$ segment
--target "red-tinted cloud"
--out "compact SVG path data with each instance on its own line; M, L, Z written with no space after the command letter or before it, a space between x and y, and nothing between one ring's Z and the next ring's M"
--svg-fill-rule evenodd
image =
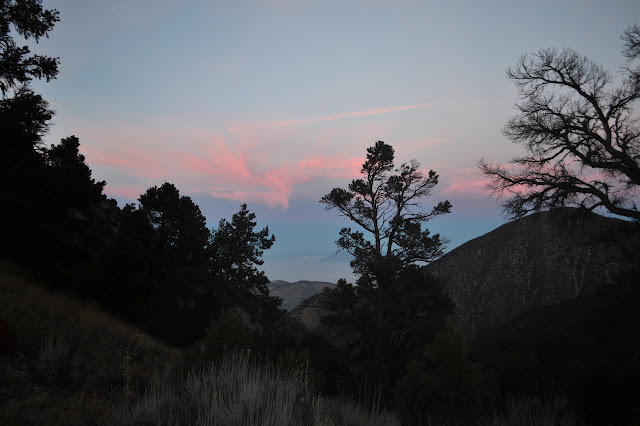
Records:
M466 168L462 169L454 169L449 171L445 170L440 173L441 179L444 180L445 187L439 191L442 194L487 194L491 193L486 188L489 179L482 175L478 168Z
M152 123L100 128L84 123L80 132L81 148L91 166L97 171L96 178L108 180L108 193L134 200L149 187L167 182L175 183L182 192L207 194L214 197L245 202L258 202L286 210L292 198L318 199L333 186L344 185L358 176L364 159L365 148L378 138L384 138L389 132L381 123L360 123L354 120L311 132L295 126L288 126L281 123L308 123L350 117L358 117L423 107L428 104L391 107L298 120L283 120L274 125L241 127L230 133L213 131L186 125L180 117L157 119Z

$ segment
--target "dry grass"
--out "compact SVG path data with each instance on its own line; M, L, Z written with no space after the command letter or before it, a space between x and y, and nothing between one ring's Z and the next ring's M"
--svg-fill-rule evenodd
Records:
M376 425L398 424L392 413L367 411L361 406L348 401L324 398L312 391L305 377L293 371L279 371L259 368L238 357L228 359L214 369L210 367L199 374L177 375L173 368L180 358L180 351L146 336L138 329L102 311L96 306L45 286L10 261L0 258L0 314L17 336L16 350L10 354L0 354L0 425L140 424L149 421L153 424L184 424L186 420L194 424L288 424L303 424L326 425ZM581 424L571 413L559 409L548 401L510 400L506 412L479 416L474 425L534 425ZM445 421L433 421L426 424L451 424Z
M12 354L0 355L0 424L93 424L105 418L112 406L121 403L135 392L144 388L150 383L154 370L166 368L178 359L179 351L146 336L138 329L100 310L96 305L79 300L61 292L50 289L35 280L25 271L6 259L0 259L0 314L17 336L16 349Z
M344 425L389 426L400 425L394 415L385 411L370 411L357 404L326 398L314 391L307 375L300 369L279 367L272 365L261 365L251 359L249 352L239 351L228 351L212 363L189 370L186 374L155 380L146 393L129 404L124 404L115 410L110 422L115 425L159 424L172 425L228 425L249 426L256 425L288 426L311 425L317 426Z

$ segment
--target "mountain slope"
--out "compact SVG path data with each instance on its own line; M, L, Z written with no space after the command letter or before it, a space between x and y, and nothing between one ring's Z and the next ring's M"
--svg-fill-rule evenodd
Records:
M616 276L632 268L640 241L638 226L631 223L569 208L553 212L543 212L530 215L506 224L482 236L467 242L426 267L428 271L443 279L444 288L457 305L457 322L469 337L506 322L520 313L541 305L547 305L573 299L580 295L592 292L599 286L614 283Z
M275 280L268 284L269 291L272 296L281 297L283 300L282 307L288 311L293 309L305 300L321 292L324 287L333 287L337 284L327 282L309 281L299 281L292 283L280 280Z
M141 330L102 311L94 304L50 287L33 279L32 274L8 260L0 257L0 342L0 349L0 412L0 425L47 424L97 424L110 415L111 406L129 403L150 381L154 371L170 371L168 366L179 361L180 351L143 334Z

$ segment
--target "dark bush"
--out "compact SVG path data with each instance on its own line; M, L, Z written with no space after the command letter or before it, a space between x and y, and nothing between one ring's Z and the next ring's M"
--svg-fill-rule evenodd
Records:
M197 364L206 364L220 357L225 351L233 349L238 350L249 350L253 348L253 332L236 311L228 310L230 311L223 311L218 319L212 323L206 331L203 339L185 350L184 355L184 362L186 367L190 367Z
M437 419L445 419L449 421L461 421L473 419L481 412L493 406L498 396L498 384L497 375L494 371L485 369L478 363L471 360L466 342L461 332L449 323L434 339L433 343L426 346L423 357L409 362L406 375L397 382L395 390L398 411L409 424L421 424Z

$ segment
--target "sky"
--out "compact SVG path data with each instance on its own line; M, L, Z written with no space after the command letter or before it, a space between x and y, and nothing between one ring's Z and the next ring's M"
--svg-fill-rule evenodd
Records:
M425 170L435 170L440 176L439 184L424 204L426 210L445 198L453 204L452 212L427 223L430 230L449 239L450 250L505 223L499 204L484 188L485 180L476 167L480 158L503 164L525 151L502 135L502 128L514 112L519 93L504 73L525 53L552 46L569 47L599 63L615 75L623 64L621 33L630 25L640 21L640 4L637 0L441 1L381 0L236 0L232 1L44 0L44 7L58 9L61 16L52 33L31 49L35 52L61 58L57 80L32 84L56 110L47 144L75 134L96 180L107 180L105 192L122 206L134 201L150 187L170 181L199 205L211 228L222 218L230 218L245 202L257 215L258 227L269 226L277 241L265 255L263 268L270 279L334 281L342 277L352 279L347 257L335 245L340 228L352 225L318 202L333 187L345 187L358 175L368 148L380 139L394 147L398 164L415 158Z

